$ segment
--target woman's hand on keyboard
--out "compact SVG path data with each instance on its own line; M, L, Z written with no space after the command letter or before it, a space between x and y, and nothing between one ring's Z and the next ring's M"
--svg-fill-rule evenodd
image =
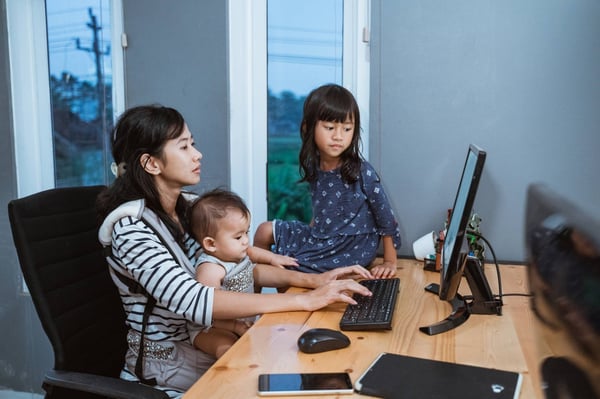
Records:
M365 287L353 280L347 279L341 280L333 280L326 284L306 293L298 294L300 299L304 304L303 306L306 311L313 311L322 308L333 303L340 302L351 304L356 304L356 301L352 297L355 292L361 295L371 296L371 292Z

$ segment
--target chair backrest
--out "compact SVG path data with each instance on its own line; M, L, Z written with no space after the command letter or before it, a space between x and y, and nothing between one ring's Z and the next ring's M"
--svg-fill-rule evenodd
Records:
M23 274L42 325L52 345L55 358L54 369L85 372L94 374L117 377L124 363L126 340L125 316L117 290L110 277L107 264L97 237L98 227L95 205L96 198L104 186L51 189L12 201L8 204L9 218L15 245Z

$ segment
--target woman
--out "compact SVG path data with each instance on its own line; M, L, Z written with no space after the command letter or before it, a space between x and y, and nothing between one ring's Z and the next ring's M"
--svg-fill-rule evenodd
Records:
M98 197L98 210L102 223L99 233L100 242L111 249L108 259L111 275L119 290L127 318L129 345L121 378L142 381L165 390L173 397L188 389L214 361L213 357L192 348L186 323L190 322L209 328L213 319L232 319L265 313L301 310L312 311L336 302L354 303L351 294L370 295L369 291L351 279L337 279L341 277L372 277L366 269L356 266L339 269L318 276L278 268L261 277L264 282L274 287L295 286L314 289L305 293L268 295L228 292L201 285L194 278L193 263L202 250L199 245L188 233L188 200L182 191L183 187L200 182L200 162L202 155L194 146L194 140L181 114L174 109L160 106L139 106L126 111L120 118L112 134L112 149L117 178L113 184ZM261 255L258 248L253 253Z

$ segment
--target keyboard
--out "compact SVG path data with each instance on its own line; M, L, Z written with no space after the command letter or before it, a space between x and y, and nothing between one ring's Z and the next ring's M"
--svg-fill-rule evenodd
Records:
M348 305L340 321L340 330L362 330L391 329L391 323L399 290L400 278L393 278L391 279L379 279L363 280L359 282L370 290L374 294L370 297L354 294L353 299L358 303L355 305Z

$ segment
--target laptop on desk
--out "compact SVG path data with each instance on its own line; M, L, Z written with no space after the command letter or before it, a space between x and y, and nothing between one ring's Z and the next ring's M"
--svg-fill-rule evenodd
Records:
M398 398L426 398L439 399L446 398L479 399L483 398L498 399L518 399L522 378L521 373L501 370L413 357L390 353L381 353L356 382L355 387L356 391L362 394L389 399Z

